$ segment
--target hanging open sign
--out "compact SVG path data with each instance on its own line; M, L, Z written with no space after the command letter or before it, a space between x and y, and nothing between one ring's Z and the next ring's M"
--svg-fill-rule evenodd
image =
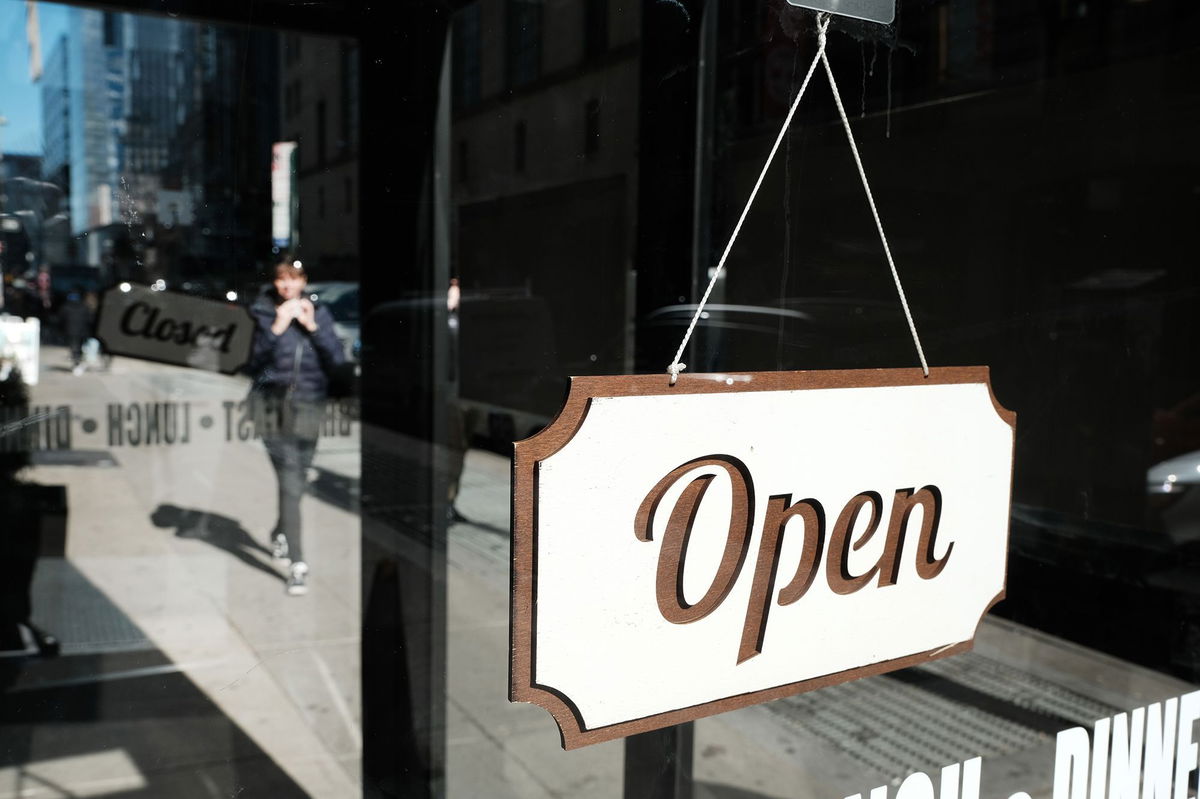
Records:
M996 404L985 367L933 369L926 378L919 369L681 375L674 387L662 376L574 378L564 408L548 429L514 446L511 700L536 703L552 712L567 748L579 747L923 662L969 649L981 617L1004 593L1015 415Z

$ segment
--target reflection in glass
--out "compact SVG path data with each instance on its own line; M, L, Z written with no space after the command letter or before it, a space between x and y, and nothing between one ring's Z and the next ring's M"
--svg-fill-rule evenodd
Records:
M0 505L0 563L5 568L0 636L0 794L63 794L351 796L360 793L359 435L355 369L344 370L345 392L320 392L305 415L305 457L288 470L288 520L304 529L304 558L313 564L304 597L285 593L289 572L271 550L279 496L268 446L287 425L262 425L242 356L231 368L214 358L144 357L125 339L136 335L185 350L231 342L231 333L205 329L196 307L217 308L227 327L250 324L249 308L272 279L277 246L287 246L339 291L315 302L330 363L356 359L358 311L358 52L353 42L46 3L3 3L0 7L0 50L14 54L0 76L4 137L0 142L0 269L4 287L0 321ZM274 186L303 220L272 241L272 144L296 142L296 168ZM106 295L141 301L137 325L119 318L96 334ZM45 55L37 81L24 68L39 48ZM339 198L317 214L318 196Z

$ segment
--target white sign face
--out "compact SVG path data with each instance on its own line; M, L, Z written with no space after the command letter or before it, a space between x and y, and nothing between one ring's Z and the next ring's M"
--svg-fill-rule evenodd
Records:
M96 335L112 353L231 374L241 368L248 359L254 332L254 320L243 306L125 284L105 291L100 308Z
M550 427L514 448L512 700L538 703L553 713L569 749L926 661L968 649L982 615L1004 594L1015 415L999 407L991 395L986 368L933 369L928 379L918 370L681 375L673 388L665 376L575 378L563 411Z

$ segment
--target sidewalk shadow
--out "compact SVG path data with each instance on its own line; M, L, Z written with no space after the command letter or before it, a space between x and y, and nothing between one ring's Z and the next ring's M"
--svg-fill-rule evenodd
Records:
M722 784L700 781L695 784L695 799L771 799L771 795L755 791Z
M464 524L488 532L507 537L511 532L509 528L502 528L487 522L472 519L463 515L458 509L451 504L447 510L447 521L450 526L457 524Z
M142 629L67 559L56 558L53 570L39 564L40 581L49 576L38 595L55 597L63 604L51 612L68 634L59 658L0 657L0 797L52 796L67 797L97 796L198 798L215 796L302 799L310 795L288 775L304 762L285 750L278 761L264 751L190 675L193 666L175 663L149 641ZM217 662L224 662L219 639L195 641ZM245 703L237 717L260 716L258 710L247 715ZM202 671L205 662L200 658L194 668Z
M360 505L360 479L351 477L317 466L312 466L317 476L308 484L308 492L314 497L334 506L358 514Z
M284 581L284 577L269 565L256 557L256 553L270 557L270 552L265 545L257 541L234 519L217 514L163 503L150 514L153 525L162 528L174 527L176 537L200 540L228 552L247 565L270 575L276 580Z

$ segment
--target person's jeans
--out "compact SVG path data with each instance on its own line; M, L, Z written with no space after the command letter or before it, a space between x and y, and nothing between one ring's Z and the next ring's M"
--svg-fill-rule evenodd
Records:
M303 438L293 434L264 438L264 443L277 476L279 519L274 534L284 534L288 545L288 556L294 563L304 561L301 542L301 528L300 503L307 486L307 472L313 460L317 443L316 439Z
M72 366L77 366L82 362L83 350L83 345L85 341L85 337L81 336L68 336L68 342Z

